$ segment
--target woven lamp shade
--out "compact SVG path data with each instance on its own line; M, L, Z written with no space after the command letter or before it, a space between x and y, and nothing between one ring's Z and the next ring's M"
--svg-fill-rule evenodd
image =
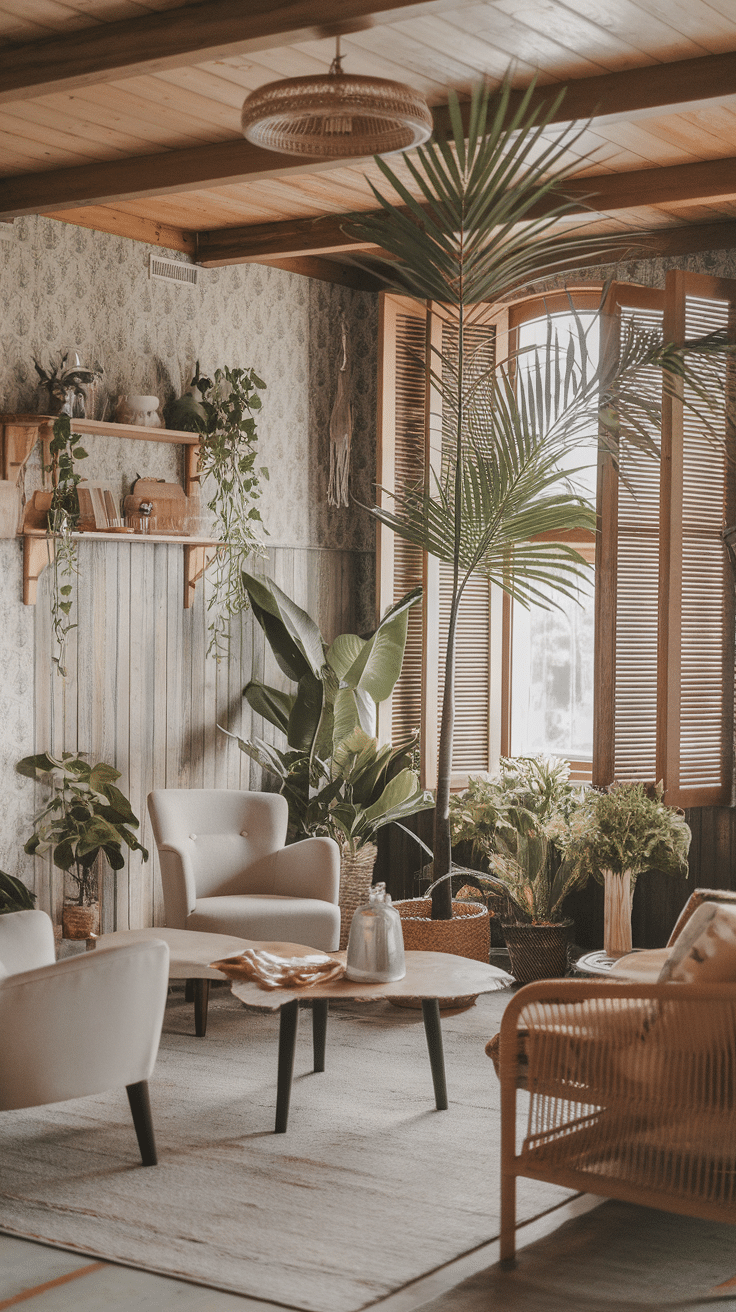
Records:
M351 76L338 71L322 75L294 78L268 84L252 93L244 102L241 121L244 136L254 144L268 150L304 157L335 159L388 154L404 151L427 141L433 130L432 115L423 96L401 83L363 76Z

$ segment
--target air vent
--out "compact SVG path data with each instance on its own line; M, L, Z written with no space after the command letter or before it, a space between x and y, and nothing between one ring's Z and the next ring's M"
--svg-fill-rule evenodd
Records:
M14 240L15 234L13 219L8 221L0 221L0 240Z
M188 285L198 285L200 270L199 266L160 257L150 254L149 261L149 279L160 279Z

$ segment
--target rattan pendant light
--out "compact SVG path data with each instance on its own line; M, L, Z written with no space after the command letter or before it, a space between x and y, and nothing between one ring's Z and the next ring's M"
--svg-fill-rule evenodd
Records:
M387 154L404 151L421 144L431 136L433 124L431 113L423 96L405 85L389 80L344 74L341 65L340 42L338 37L336 56L327 74L288 79L267 84L249 95L243 106L241 123L245 137L254 144L271 151L312 158L335 159Z

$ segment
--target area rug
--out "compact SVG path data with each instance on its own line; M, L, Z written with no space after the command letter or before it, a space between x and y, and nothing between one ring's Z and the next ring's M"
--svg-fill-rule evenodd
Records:
M355 1312L495 1237L498 1232L499 1086L483 1045L496 1030L509 993L489 994L470 1009L442 1020L450 1110L436 1112L421 1014L381 1004L344 1003L330 1008L326 1073L311 1074L310 1015L302 1012L288 1132L274 1136L278 1016L246 1012L225 988L213 991L207 1037L194 1038L192 1012L179 993L170 1000L151 1096L160 1165L141 1169L124 1091L0 1116L0 1230L307 1312ZM537 1216L571 1195L558 1187L523 1180L519 1187L519 1218Z

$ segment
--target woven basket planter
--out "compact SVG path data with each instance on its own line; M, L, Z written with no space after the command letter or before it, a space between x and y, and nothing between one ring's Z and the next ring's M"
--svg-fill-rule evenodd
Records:
M452 920L431 920L431 898L419 898L395 902L394 906L401 918L405 949L409 951L430 951L443 952L482 961L487 964L490 957L490 922L487 908L479 903L452 900ZM467 1007L473 1003L477 995L438 999L441 1008ZM411 999L390 999L394 1005L419 1008L422 1004Z
M563 977L567 970L567 950L572 938L573 921L569 919L555 924L516 924L504 923L502 927L510 959L510 972L519 983L528 983L536 980Z
M339 947L341 951L346 948L353 916L357 908L367 902L373 878L373 872L378 849L373 843L366 843L352 856L346 848L341 848L341 861L339 903L341 911L341 927Z
M62 911L62 930L64 938L70 940L82 940L99 932L99 903L93 903L89 905L64 904Z

